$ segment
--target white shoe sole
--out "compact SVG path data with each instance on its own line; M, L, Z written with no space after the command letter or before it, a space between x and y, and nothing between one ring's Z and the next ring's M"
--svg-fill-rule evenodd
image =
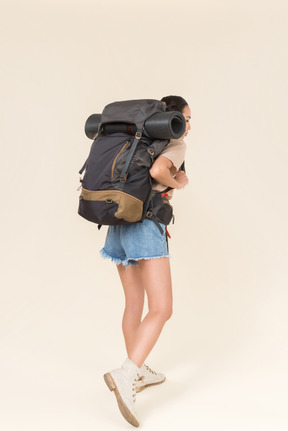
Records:
M126 405L121 397L113 378L112 377L110 373L106 373L105 375L104 373L104 378L105 382L110 390L110 391L114 391L119 408L121 413L126 420L132 425L136 427L140 425L138 421L131 412Z

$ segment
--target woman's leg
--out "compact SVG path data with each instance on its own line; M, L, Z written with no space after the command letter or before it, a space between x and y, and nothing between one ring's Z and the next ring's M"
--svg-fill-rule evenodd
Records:
M138 312L138 320L134 319L133 335L129 335L129 348L128 357L140 368L158 339L166 321L172 316L172 288L170 266L169 258L165 257L155 259L145 260L144 259L139 261L134 273L130 273L134 282L134 290L139 292L137 288L140 290L140 286L144 286L147 294L149 311L141 323L139 321L140 314ZM140 303L139 301L136 306L137 308ZM133 290L132 282L131 289ZM133 316L136 316L136 311ZM136 285L136 279L138 280Z
M117 267L125 295L125 308L122 321L122 328L128 357L130 358L131 352L136 339L136 332L141 322L143 310L145 294L144 286L142 282L141 273L139 265L131 266L125 268L122 264L116 266Z

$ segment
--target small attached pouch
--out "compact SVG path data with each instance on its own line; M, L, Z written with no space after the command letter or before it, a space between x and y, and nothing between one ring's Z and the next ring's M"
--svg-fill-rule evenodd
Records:
M173 213L173 208L168 199L165 191L163 192L156 192L153 196L146 215L146 218L149 218L155 222L156 224L161 223L165 225L169 225L172 219L174 218Z

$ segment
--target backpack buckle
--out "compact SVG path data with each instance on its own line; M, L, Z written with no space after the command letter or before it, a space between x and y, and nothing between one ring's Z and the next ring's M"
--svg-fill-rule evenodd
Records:
M155 153L154 152L152 149L149 149L147 150L150 155L153 156L154 156Z
M146 216L147 218L151 218L153 215L151 211L147 211Z
M125 183L127 180L128 175L126 172L123 177L120 177L120 181L121 183Z
M142 131L137 131L135 134L135 138L139 140L140 138L141 140L142 135Z

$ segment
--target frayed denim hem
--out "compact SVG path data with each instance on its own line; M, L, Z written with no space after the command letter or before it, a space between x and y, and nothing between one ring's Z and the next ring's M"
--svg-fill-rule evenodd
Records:
M122 262L122 260L118 258L110 256L105 250L103 247L100 251L100 254L104 259L108 260L110 259L113 263L117 264L121 264Z
M100 254L103 258L108 260L109 259L114 263L117 265L121 264L126 267L128 266L132 266L137 265L139 260L147 260L163 258L164 257L171 258L171 256L169 254L157 256L147 257L131 258L120 260L122 259L111 256L106 252L104 248L103 247L100 251Z
M170 258L172 257L168 254L164 255L148 257L143 257L127 259L128 263L130 261L136 261L136 262L140 260L149 260L162 258L165 257Z

